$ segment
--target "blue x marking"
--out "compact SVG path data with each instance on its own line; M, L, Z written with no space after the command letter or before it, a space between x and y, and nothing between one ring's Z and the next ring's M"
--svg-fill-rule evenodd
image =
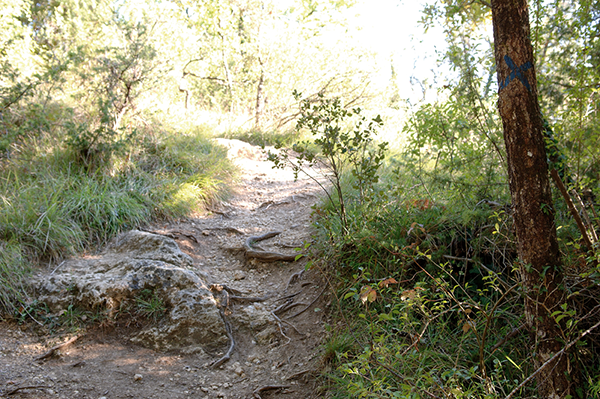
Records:
M500 83L500 90L507 86L510 82L517 77L530 92L531 90L530 86L526 78L523 73L524 72L533 67L532 63L529 61L522 65L517 67L513 60L507 55L505 55L504 59L511 71L504 81Z

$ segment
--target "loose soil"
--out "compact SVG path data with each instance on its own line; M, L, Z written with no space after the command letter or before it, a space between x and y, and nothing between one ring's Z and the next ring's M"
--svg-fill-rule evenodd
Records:
M278 230L281 234L256 244L266 251L292 254L311 240L310 209L317 202L318 186L307 178L295 180L291 170L274 170L260 149L239 141L218 139L229 148L228 156L239 166L243 177L230 201L218 205L207 214L173 224L148 227L149 231L170 236L176 239L181 249L192 257L197 270L206 276L208 284L225 284L249 297L270 296L268 300L254 304L272 311L284 304L286 295L298 294L288 299L297 305L278 315L283 322L274 326L272 335L258 337L232 323L232 333L236 344L230 359L215 370L210 364L221 357L227 348L222 353L188 354L177 352L160 353L132 344L128 339L148 322L134 318L122 318L117 321L91 325L74 333L58 335L41 334L34 324L0 323L0 398L86 398L101 399L124 398L273 398L305 399L319 397L318 380L319 348L326 333L324 328L328 305L326 285L316 270L305 271L306 260L268 263L246 258L241 248L248 237ZM50 349L76 335L80 336L76 341L44 360L34 360ZM238 305L232 303L228 311L234 313Z

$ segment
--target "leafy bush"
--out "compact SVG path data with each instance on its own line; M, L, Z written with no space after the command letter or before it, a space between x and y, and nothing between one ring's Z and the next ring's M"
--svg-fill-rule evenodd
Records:
M375 186L379 179L378 170L382 166L387 146L386 142L375 145L373 138L377 128L383 124L379 115L370 120L361 115L361 108L346 109L339 98L329 99L320 94L315 99L305 99L300 101L300 117L297 124L296 130L307 129L313 137L313 141L305 141L294 144L291 151L284 149L278 152L269 152L268 158L279 168L290 166L296 177L301 173L305 174L315 181L323 190L329 201L330 209L336 216L341 226L339 233L343 239L349 232L349 222L347 216L347 206L348 192L343 189L343 180L351 175L352 187L358 194L356 199L358 204L363 206L374 201L377 196ZM332 185L334 194L321 182L324 178ZM293 92L297 101L301 98L301 93ZM281 149L281 145L277 145L276 149Z
M346 319L352 320L354 333L353 349L345 352L343 357L329 372L331 389L335 397L420 397L433 395L441 397L503 397L530 371L526 332L521 329L522 306L512 267L516 254L506 215L483 204L478 211L460 211L460 206L449 209L425 200L405 200L394 206L390 206L368 216L362 230L354 232L341 250L333 255L337 270L333 271L341 280L338 284L338 299ZM514 331L515 337L502 341ZM349 214L350 221L358 215Z
M270 157L281 165L291 165L297 173L308 173L316 165L325 166L333 189L326 202L316 209L315 222L323 239L317 246L333 267L327 269L337 282L340 310L352 324L347 335L333 334L323 348L330 393L335 397L505 397L529 371L530 355L526 349L527 334L521 327L522 306L513 268L516 252L509 210L502 202L507 199L507 188L497 170L494 148L474 143L470 146L436 147L434 133L427 139L422 136L424 125L416 129L414 147L384 163L386 146L372 147L371 134L380 120L355 125L353 129L343 130L345 119L359 116L343 109L339 103L321 100L318 104L304 103L299 126L305 126L317 138L311 143L299 143L292 148L297 151ZM488 172L470 176L460 162L470 159ZM438 162L430 163L420 150L424 146L435 152Z
M103 166L109 165L113 155L121 155L131 146L136 135L136 131L126 132L122 129L113 127L115 123L110 116L106 103L100 102L101 117L99 122L94 125L89 120L81 123L75 123L70 121L66 123L66 130L67 136L65 140L65 144L68 149L72 151L76 161L80 164L87 170L93 173L97 169Z

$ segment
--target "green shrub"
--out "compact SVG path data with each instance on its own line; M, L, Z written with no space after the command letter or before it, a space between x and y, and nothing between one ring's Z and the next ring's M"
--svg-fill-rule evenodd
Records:
M277 144L278 152L268 152L268 158L278 168L291 167L296 177L301 173L306 175L317 183L327 196L329 207L322 209L336 216L323 219L335 224L339 223L340 230L334 231L330 229L330 239L337 242L336 236L343 238L350 232L349 220L347 216L348 208L355 202L361 207L374 204L380 192L375 189L379 179L379 170L383 163L388 143L374 143L375 132L383 123L379 115L369 120L363 116L360 108L347 109L339 98L327 98L321 93L314 99L308 98L300 100L302 94L294 91L294 97L300 101L300 115L295 129L300 132L306 129L312 137L312 141L302 141L294 144L291 151ZM345 190L345 182L350 182L352 189L357 195L350 201L349 191Z

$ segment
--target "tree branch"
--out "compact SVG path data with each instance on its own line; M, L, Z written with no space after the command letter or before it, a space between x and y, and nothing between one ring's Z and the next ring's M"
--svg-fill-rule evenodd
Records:
M600 321L593 326L584 332L578 337L572 341L568 344L562 349L555 354L543 364L533 373L528 377L520 384L510 392L508 396L504 399L511 399L515 393L519 390L545 368L560 356L561 356L586 335L592 331L600 326Z

